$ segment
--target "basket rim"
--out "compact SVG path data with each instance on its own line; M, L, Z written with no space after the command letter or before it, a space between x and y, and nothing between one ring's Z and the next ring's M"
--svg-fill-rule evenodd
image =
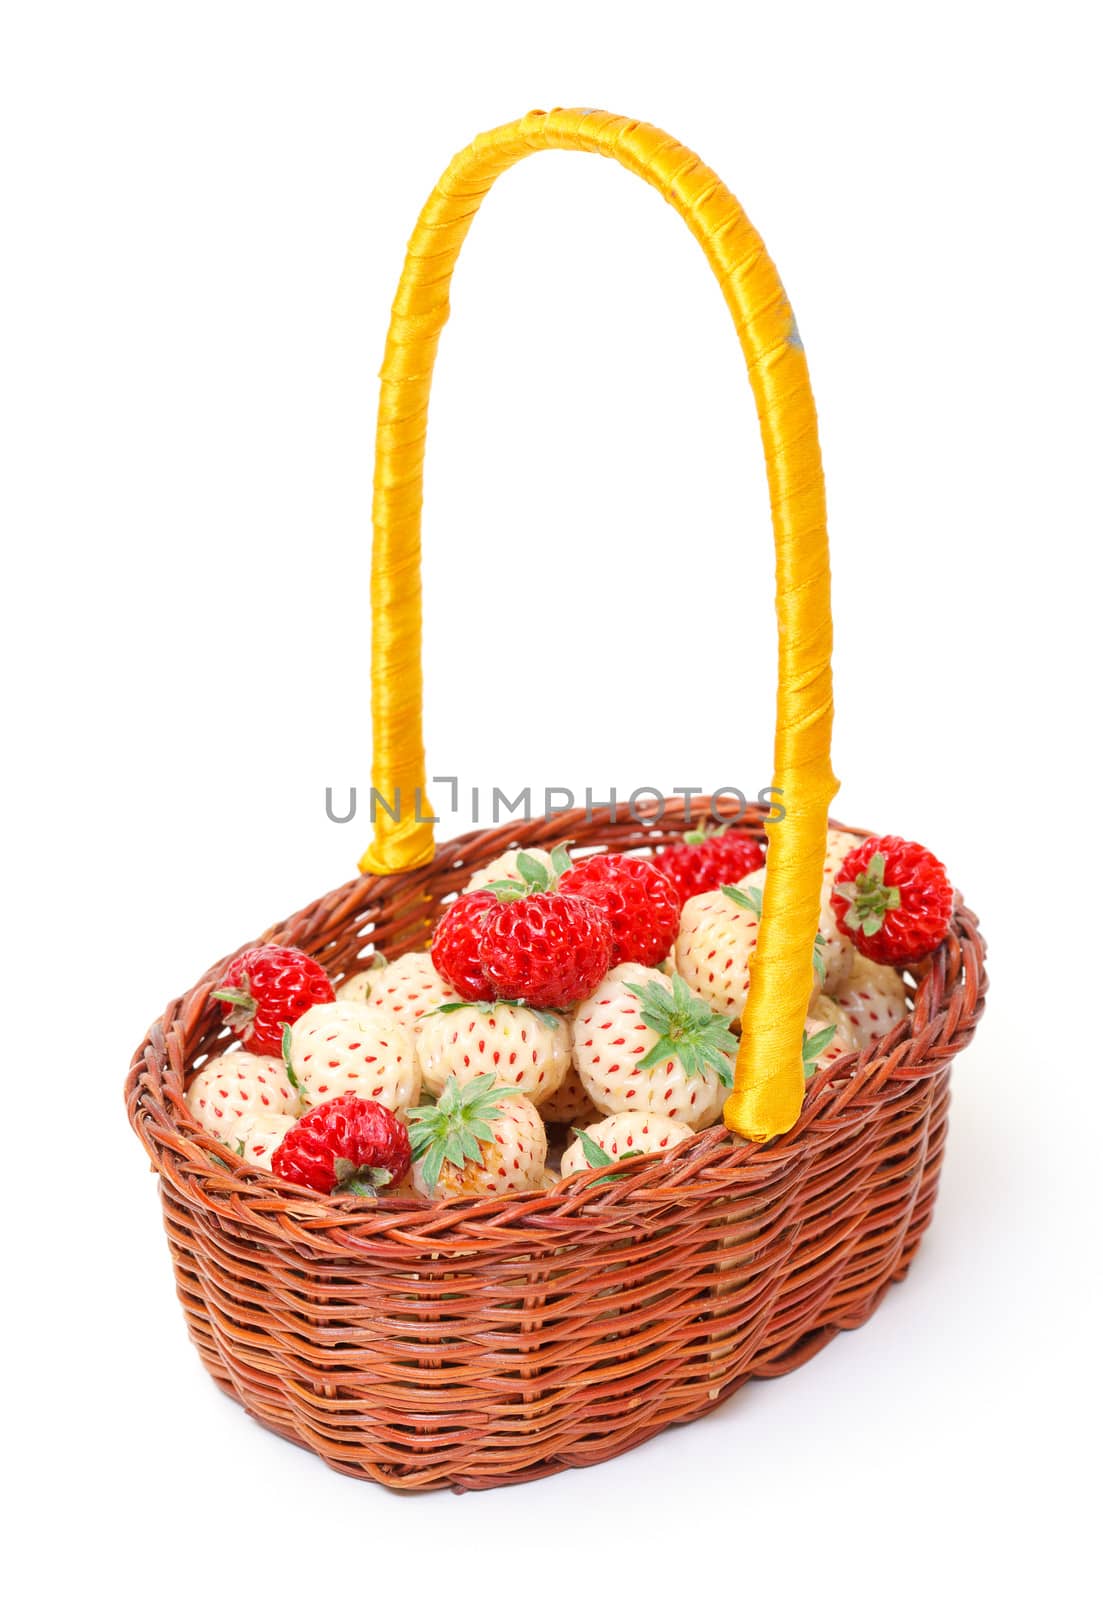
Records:
M545 1189L500 1195L427 1199L417 1194L325 1197L249 1164L201 1128L186 1106L182 1088L194 1057L207 1053L187 1044L198 1029L201 1039L216 1020L217 1004L209 996L233 956L262 942L299 943L305 928L317 939L372 902L403 895L416 904L422 884L449 868L462 868L472 845L499 853L522 840L526 846L565 839L587 814L579 807L550 821L469 831L439 845L432 864L388 879L366 875L350 880L217 961L151 1025L133 1057L126 1083L127 1114L159 1177L225 1220L316 1248L327 1234L341 1251L392 1235L408 1242L411 1232L445 1248L449 1231L462 1241L466 1224L501 1227L515 1250L517 1226L568 1229L573 1218L615 1212L637 1225L656 1220L679 1200L758 1188L795 1163L811 1160L821 1139L836 1138L848 1122L856 1133L876 1103L911 1092L917 1082L948 1071L952 1057L968 1043L984 1008L987 977L977 917L963 904L956 904L948 936L924 966L908 1016L880 1041L844 1056L810 1082L798 1121L786 1133L759 1145L740 1140L720 1123L699 1131L668 1152L646 1152L626 1160L614 1183L601 1182L603 1168L571 1174ZM653 849L659 826L665 834L687 832L702 821L702 802L666 801L639 829L638 849ZM750 804L724 820L762 839L769 809ZM831 819L831 825L864 837L868 831ZM607 849L592 835L579 852ZM625 821L621 807L610 813L610 827ZM290 927L297 929L295 939L280 937Z

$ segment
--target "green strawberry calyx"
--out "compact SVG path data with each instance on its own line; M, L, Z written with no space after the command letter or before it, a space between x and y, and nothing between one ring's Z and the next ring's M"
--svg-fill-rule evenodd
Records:
M826 981L826 968L824 952L826 948L826 939L822 933L817 932L815 936L812 960L814 971L822 987Z
M743 909L751 913L757 920L761 920L763 901L762 890L756 885L749 886L729 884L722 886L722 893Z
M737 1047L727 1018L712 1011L706 1001L694 994L682 976L674 974L671 991L654 979L643 985L625 984L626 988L641 1001L640 1019L658 1035L656 1042L641 1060L634 1064L638 1070L647 1071L676 1057L689 1077L703 1076L711 1069L728 1089L733 1086L732 1057Z
M802 1047L802 1058L805 1080L812 1078L817 1070L816 1061L820 1054L828 1048L834 1039L837 1029L834 1023L814 1033L805 1036Z
M368 1165L360 1166L343 1156L334 1159L334 1174L336 1181L333 1193L351 1193L363 1197L374 1198L380 1188L384 1187L392 1181L393 1174L390 1169Z
M281 1053L287 1076L292 1086L298 1093L302 1089L293 1067L291 1051L292 1028L290 1024L285 1022L282 1026L281 1035Z
M613 1164L614 1158L601 1147L584 1129L574 1127L573 1132L579 1140L588 1163L591 1168L599 1168Z
M889 911L898 909L901 904L900 888L885 883L886 860L883 852L878 851L872 855L864 871L859 872L853 881L835 881L834 892L850 903L844 920L847 928L871 936L879 932Z
M574 1127L573 1132L579 1140L590 1169L616 1168L618 1163L635 1156L645 1153L628 1147L616 1157L611 1156L594 1140L586 1130ZM608 1181L620 1175L614 1170L606 1172L596 1182Z
M533 893L553 893L557 887L559 880L572 864L566 844L559 844L551 851L551 868L526 851L519 852L516 863L517 869L521 875L520 881L509 879L496 880L484 886L503 903L510 903Z
M422 1158L422 1180L430 1192L434 1189L445 1162L462 1170L469 1160L480 1167L486 1165L481 1146L494 1138L490 1123L503 1114L499 1102L509 1095L519 1093L518 1087L502 1085L492 1073L483 1073L463 1085L452 1075L448 1079L436 1103L407 1109L411 1150L416 1160Z
M473 1010L487 1016L499 1007L507 1007L515 1010L527 1012L549 1027L557 1027L565 1019L561 1013L547 1009L540 1009L525 1005L522 1001L509 999L500 999L492 1001L460 1001L446 1002L425 1013L425 1017L440 1014L448 1014L462 1010Z

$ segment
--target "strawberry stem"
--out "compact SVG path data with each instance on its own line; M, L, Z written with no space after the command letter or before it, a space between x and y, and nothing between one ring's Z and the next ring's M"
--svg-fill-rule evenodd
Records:
M257 1002L247 990L231 987L212 991L212 998L232 1007L234 1014L230 1021L236 1020L239 1013L242 1021L249 1020L257 1011Z

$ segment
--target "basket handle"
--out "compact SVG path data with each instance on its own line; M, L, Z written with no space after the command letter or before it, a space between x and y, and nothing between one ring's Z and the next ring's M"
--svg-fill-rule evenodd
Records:
M692 152L652 126L595 110L537 111L478 137L452 161L419 216L394 302L381 376L373 508L372 649L373 787L395 807L396 817L380 806L374 842L360 863L363 871L387 876L415 868L433 859L433 832L417 805L426 783L422 727L420 532L424 447L430 387L439 336L449 313L449 285L459 250L481 202L497 177L532 152L549 148L591 152L613 158L656 188L684 219L709 259L736 324L757 406L768 474L775 544L779 660L774 786L784 793L785 818L771 826L764 905L732 1095L724 1109L727 1127L759 1142L777 1135L797 1121L805 1091L800 1047L811 990L828 806L838 787L830 765L832 636L824 491L815 413L805 356L786 294L759 237L730 192Z

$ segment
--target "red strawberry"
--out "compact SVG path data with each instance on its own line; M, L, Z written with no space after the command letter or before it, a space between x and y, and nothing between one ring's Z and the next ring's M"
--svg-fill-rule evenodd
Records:
M391 1110L376 1101L366 1100L351 1092L315 1106L301 1117L272 1154L272 1171L276 1176L329 1195L337 1190L373 1195L377 1188L401 1180L410 1166L411 1152L407 1129Z
M683 842L666 847L655 858L654 865L670 879L683 903L696 895L734 883L763 866L766 857L762 845L748 835L730 827L709 831L694 831L686 834Z
M836 876L830 902L840 931L847 935L866 958L881 965L902 966L916 962L936 949L949 929L954 892L941 862L926 848L895 836L869 837L847 854Z
M593 902L573 894L537 892L490 910L483 925L479 952L486 977L498 998L518 1001L535 1008L566 1009L595 990L611 964L614 934L606 913Z
M669 952L678 930L681 902L672 882L649 859L613 853L593 856L568 870L560 880L559 891L588 899L605 911L613 930L614 942L611 965L629 962L650 966L662 960Z
M299 949L269 944L244 952L228 965L218 988L211 997L222 1002L223 1018L252 1054L281 1057L283 1028L316 1004L332 1003L335 992L323 968Z
M483 973L479 952L484 921L489 913L500 905L498 897L492 890L484 889L463 894L445 911L434 932L430 949L432 963L438 973L467 1001L488 1001L494 998L494 991Z

